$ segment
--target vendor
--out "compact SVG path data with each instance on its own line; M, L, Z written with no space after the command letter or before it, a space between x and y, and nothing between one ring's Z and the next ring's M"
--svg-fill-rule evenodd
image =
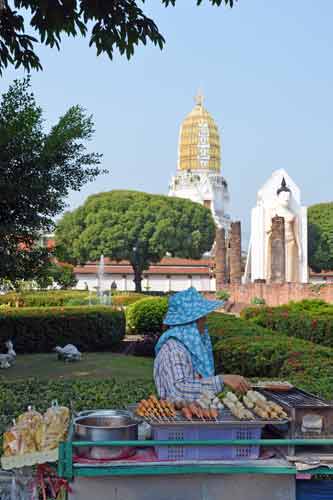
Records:
M170 328L160 337L155 349L156 357L154 364L154 380L160 399L193 401L199 399L204 390L217 394L223 390L224 385L235 391L246 392L250 387L248 382L240 375L215 375L213 352L211 342L206 324L206 315L222 306L223 302L214 300L206 300L194 287L170 296L168 310L163 323Z

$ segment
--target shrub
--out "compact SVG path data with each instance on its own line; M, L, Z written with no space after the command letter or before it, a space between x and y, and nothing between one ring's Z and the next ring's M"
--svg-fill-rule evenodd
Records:
M148 334L150 335L145 335L143 340L139 340L135 342L133 353L135 356L146 357L155 357L155 346L158 340L160 335L158 334Z
M248 377L276 378L289 380L296 385L330 399L333 395L333 349L316 345L311 342L290 337L259 326L250 321L221 314L213 314L208 317L209 329L213 339L217 371L228 373L238 373Z
M125 318L123 312L110 307L93 306L86 308L82 307L76 308L29 308L0 310L0 342L4 343L7 339L12 339L17 353L26 353L49 352L57 345L72 343L83 351L100 351L113 348L119 344L125 333Z
M20 307L41 307L64 306L95 305L99 304L99 300L96 296L96 293L89 293L88 291L74 290L69 291L54 290L40 291L20 293L11 292L0 296L0 305L9 305L14 308L18 302ZM120 293L112 294L112 304L119 306L127 306L143 298L147 297L147 295L132 292L134 293Z
M69 291L53 290L49 291L22 292L20 293L10 292L0 296L0 304L8 304L14 308L18 302L20 307L51 307L64 306L69 301L73 299L88 299L90 294L86 291L73 290Z
M127 307L128 306L144 298L146 298L146 294L134 293L134 292L130 294L126 294L112 295L112 304L119 306Z
M251 304L256 305L265 305L266 303L265 299L260 297L259 297L256 296L251 299Z
M167 311L168 305L168 298L151 298L142 299L129 306L126 312L127 332L141 335L158 334L163 332L163 319Z
M221 290L216 292L216 297L218 300L222 300L226 301L229 300L230 296L230 292L227 290Z
M0 389L0 431L1 435L7 425L30 405L34 406L41 411L45 411L50 405L53 400L57 399L59 404L63 404L78 411L101 408L125 408L128 404L139 401L154 391L153 383L137 380L133 384L123 383L117 383L113 380L100 380L96 381L88 380L50 380L31 379L26 381L12 382L2 381Z
M77 297L71 298L65 301L64 306L65 307L72 307L85 306L96 305L100 305L100 299L95 296L90 297L86 297L82 296L83 297Z
M292 303L288 305L272 308L267 307L259 308L248 308L242 313L242 317L252 320L255 324L269 328L275 331L285 333L291 336L301 338L307 340L326 346L333 347L333 311L330 305L326 303L322 304L318 301L308 301L305 303Z

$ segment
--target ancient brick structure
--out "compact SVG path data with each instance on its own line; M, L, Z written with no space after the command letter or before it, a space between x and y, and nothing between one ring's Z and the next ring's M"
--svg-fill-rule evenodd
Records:
M215 264L216 287L216 291L224 289L227 281L226 255L225 229L223 228L216 228L215 250L215 254L214 258Z
M230 301L249 306L254 298L263 298L268 306L278 306L293 301L300 301L306 299L321 299L329 302L333 302L333 283L321 284L285 283L261 283L233 284L229 284L224 287L230 292Z
M241 267L241 227L240 220L236 222L231 223L229 248L230 282L232 284L241 283L242 270Z
M281 283L285 282L286 271L285 250L285 229L284 218L280 216L276 216L272 218L272 224L271 228L272 232L270 242L270 259L271 257L270 266L270 273L271 271L270 280L271 283Z

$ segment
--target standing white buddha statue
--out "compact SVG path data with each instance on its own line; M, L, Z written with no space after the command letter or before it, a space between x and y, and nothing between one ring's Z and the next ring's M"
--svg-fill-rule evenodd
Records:
M266 219L266 226L265 230L266 238L266 277L269 282L271 278L271 248L272 226L272 220L274 216L283 217L284 221L285 235L285 280L288 282L299 282L299 268L303 258L301 245L299 235L299 216L292 210L290 206L291 190L286 184L285 178L283 177L281 185L277 190L275 207L268 211L268 216Z
M276 216L284 217L285 237L285 281L290 282L299 282L304 283L308 282L307 234L307 210L301 203L300 190L284 169L280 169L274 172L257 194L257 203L251 213L251 234L248 254L243 282L260 280L271 281L271 253L272 219Z

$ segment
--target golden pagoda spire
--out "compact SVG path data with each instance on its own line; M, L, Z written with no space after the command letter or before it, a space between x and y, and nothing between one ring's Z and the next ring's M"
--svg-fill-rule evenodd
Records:
M196 105L201 107L203 106L204 96L201 89L199 88L195 98Z
M221 154L219 133L217 125L208 111L203 106L204 97L202 91L199 89L195 98L195 105L191 112L186 116L182 123L180 128L178 152L178 170L206 170L219 172L221 167Z

